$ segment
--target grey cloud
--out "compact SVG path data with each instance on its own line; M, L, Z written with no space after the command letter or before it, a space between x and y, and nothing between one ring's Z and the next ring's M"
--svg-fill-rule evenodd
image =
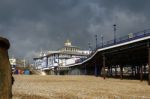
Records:
M136 32L150 27L149 20L149 5L150 1L148 0L89 0L32 0L0 0L0 35L8 38L11 42L10 55L14 54L13 55L17 57L27 57L31 59L35 53L41 49L46 50L56 50L61 47L66 39L70 39L74 45L78 46L84 49L88 49L88 42L92 42L91 43L94 49L95 45L95 40L94 35L97 34L98 36L98 41L100 44L100 35L103 34L104 36L104 41L108 40L113 39L113 24L116 23L117 25L117 36L127 35L129 33Z

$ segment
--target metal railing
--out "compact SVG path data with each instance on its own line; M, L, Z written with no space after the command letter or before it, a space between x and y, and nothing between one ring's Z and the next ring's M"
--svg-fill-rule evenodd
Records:
M141 32L131 33L127 35L122 37L116 38L116 40L114 40L114 39L109 41L103 42L103 45L98 45L96 49L94 49L90 55L85 59L80 62L82 62L90 57L99 49L111 46L118 44L124 43L127 42L141 38L145 37L150 36L150 29L146 29L148 30L139 31Z
M122 37L116 38L115 42L116 41L115 43L114 40L107 41L103 43L103 47L102 45L97 47L97 49L95 50L102 48L108 47L114 45L123 43L134 40L145 37L150 36L150 29L146 29L148 30L139 31L141 32L131 33L127 35Z

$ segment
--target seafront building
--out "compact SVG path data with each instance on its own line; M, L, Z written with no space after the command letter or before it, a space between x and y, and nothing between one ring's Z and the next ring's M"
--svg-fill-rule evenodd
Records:
M64 47L59 49L60 50L54 51L50 51L40 52L38 57L33 58L34 62L34 65L35 69L43 70L50 69L57 67L63 67L73 64L77 63L83 60L88 57L91 52L88 50L80 50L80 48L76 46L73 46L71 42L72 41L67 40L64 44Z
M12 69L15 69L16 67L17 61L16 63L16 58L12 57L13 58L9 58L9 61Z
M14 69L17 67L26 67L26 60L24 59L12 57L10 58L9 59L10 64L13 70Z

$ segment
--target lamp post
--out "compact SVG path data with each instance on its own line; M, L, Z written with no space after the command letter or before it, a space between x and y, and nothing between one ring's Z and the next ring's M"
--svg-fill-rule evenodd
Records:
M26 61L25 56L23 60L24 67L26 67Z
M92 53L92 49L90 41L89 43L88 41L89 53Z
M92 43L88 42L89 51L91 51L91 44Z
M96 43L95 41L96 45L96 50L97 48L97 35L95 35L95 37Z
M103 35L101 35L101 38L102 42L101 43L103 49Z
M114 33L114 44L116 44L116 24L113 25Z

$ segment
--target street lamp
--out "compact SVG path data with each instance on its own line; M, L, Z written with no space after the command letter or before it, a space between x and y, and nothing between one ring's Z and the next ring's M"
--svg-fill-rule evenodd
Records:
M95 35L96 45L96 50L97 48L97 35Z
M114 31L114 44L116 44L116 24L113 25Z
M103 35L101 35L101 38L102 42L101 43L103 49Z
M23 60L24 67L26 67L26 61L25 56Z
M92 43L88 42L89 51L91 51L91 44Z
M89 52L90 54L92 51L92 49L91 44L92 43L88 42Z

